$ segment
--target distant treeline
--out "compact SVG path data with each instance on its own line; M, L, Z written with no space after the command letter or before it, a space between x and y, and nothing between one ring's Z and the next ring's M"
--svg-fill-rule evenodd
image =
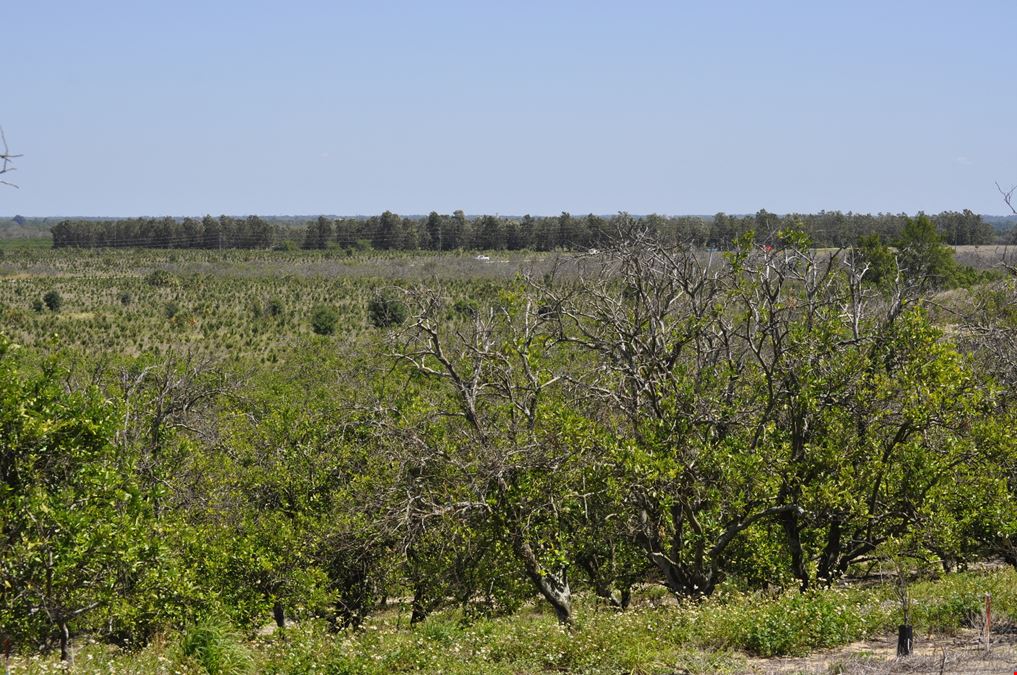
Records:
M98 247L122 248L127 247L152 248L271 248L280 238L280 230L258 216L242 218L206 216L200 219L186 218L179 220L171 217L157 218L133 218L114 220L64 220L51 227L54 248L71 247L91 248Z
M564 212L558 216L511 218L487 215L469 218L460 210L450 215L433 212L425 217L402 217L387 210L379 216L335 219L322 216L308 222L303 230L275 225L260 217L134 218L115 220L64 220L51 227L54 248L69 247L220 248L270 248L276 246L299 246L313 250L333 247L387 250L526 249L546 251L558 249L584 249L596 247L634 230L647 231L664 238L696 242L709 247L724 248L751 230L761 237L792 226L809 234L815 246L848 246L869 235L878 235L886 242L897 238L909 217L905 214L863 214L832 212L778 215L762 210L753 215L735 216L719 213L711 217L686 216L668 217L653 215L634 217L627 214L605 217L595 215L575 216ZM980 215L966 211L947 211L931 216L944 242L952 245L991 244L1000 236Z

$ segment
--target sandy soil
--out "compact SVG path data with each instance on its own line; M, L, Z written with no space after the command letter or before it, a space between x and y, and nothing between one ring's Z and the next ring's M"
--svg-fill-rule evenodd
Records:
M1017 672L1017 635L993 635L991 649L987 652L977 630L966 630L952 636L915 636L914 654L910 657L898 659L896 655L896 634L857 643L799 658L765 659L749 659L750 673L759 674L787 675L791 674L826 675L855 673L871 675L897 673L986 673L1007 674Z

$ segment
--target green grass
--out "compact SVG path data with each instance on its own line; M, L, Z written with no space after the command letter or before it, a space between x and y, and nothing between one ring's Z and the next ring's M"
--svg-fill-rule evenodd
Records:
M731 673L744 672L749 656L800 655L895 631L901 617L890 585L812 591L806 594L722 593L699 604L676 604L654 588L644 589L631 610L620 613L597 607L590 599L581 599L576 626L571 630L560 627L552 616L536 607L525 608L513 616L464 621L458 611L441 612L410 628L407 614L395 608L372 617L362 631L330 632L324 622L310 621L243 642L230 628L214 621L158 640L142 651L121 653L101 645L85 645L76 657L77 672L114 672L307 673L311 672L372 674L400 672L484 673L503 674L556 672L587 673ZM915 635L956 631L965 626L986 592L992 592L997 621L1017 614L1017 573L1008 569L984 573L963 573L912 584ZM57 667L55 660L37 658L18 662L19 672L46 672Z
M44 237L16 238L0 238L0 253L4 253L8 252L12 253L23 252L27 250L43 251L51 249L52 245L52 240L50 236Z

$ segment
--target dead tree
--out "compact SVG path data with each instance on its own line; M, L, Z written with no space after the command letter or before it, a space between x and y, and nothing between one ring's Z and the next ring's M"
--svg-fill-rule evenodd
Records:
M574 452L549 438L554 435L540 426L546 399L561 380L546 357L551 345L547 319L529 302L514 311L504 307L481 308L459 321L448 321L446 300L434 291L415 292L416 313L395 356L428 382L435 414L418 421L415 428L401 430L413 439L407 446L416 466L413 489L406 505L407 528L422 527L428 519L451 515L482 514L516 559L536 591L551 605L560 623L569 624L572 619L572 593L561 551L547 551L549 541L567 530L560 524L559 500L569 498L560 491L545 492L531 488L532 482L568 475L562 468L574 459ZM552 537L541 537L541 531L554 533ZM428 476L436 481L428 486Z
M0 153L0 175L7 174L15 170L13 163L14 158L22 157L20 155L12 154L9 149L2 127L0 127L0 143L4 147ZM5 180L0 179L0 184L5 185L16 188L19 186Z
M570 374L569 383L602 406L602 414L626 445L631 444L633 457L620 456L618 464L630 467L625 477L631 534L659 572L663 583L678 596L697 597L710 594L722 577L724 556L743 531L762 521L800 512L800 507L789 495L782 501L775 486L759 473L747 472L734 479L721 463L718 453L728 447L743 447L746 455L757 453L771 418L764 413L776 404L761 397L759 363L769 364L782 339L779 326L769 324L753 293L779 293L779 285L753 290L745 281L745 272L728 260L686 247L665 244L646 234L629 234L571 278L540 287L547 305L558 309L560 339L594 364L584 371Z
M724 576L729 553L750 527L771 522L784 529L792 572L805 589L817 564L823 578L844 573L850 564L893 535L906 531L915 523L913 494L926 495L963 457L959 454L935 465L922 484L887 485L911 450L922 445L926 433L957 423L958 411L946 406L912 425L913 410L897 410L901 395L877 406L873 385L891 390L902 358L918 366L925 357L902 340L897 325L904 317L920 328L923 319L910 311L916 287L897 278L878 290L865 283L864 272L840 252L814 251L803 234L785 231L763 246L748 240L722 256L640 235L621 240L574 274L543 285L544 305L558 309L560 340L574 349L584 370L570 372L567 382L600 406L605 423L617 433L623 447L618 458L632 536L659 571L662 582L677 595L691 598L710 594ZM834 434L843 435L846 449L880 454L863 462L859 476L825 445ZM845 510L818 497L826 480L843 490L858 490L857 509ZM805 542L818 540L829 544L822 552L807 548ZM954 382L961 402L967 382Z
M1017 190L1017 186L1012 187L1008 190L1003 189L997 181L996 186L1002 197L1004 202L1013 214L1017 216L1017 210L1013 203L1013 197Z
M244 374L228 373L216 359L188 352L182 355L171 353L162 360L146 364L140 363L118 369L108 387L109 394L123 402L122 415L116 441L123 446L136 448L140 453L138 469L144 483L152 492L157 515L162 511L164 501L161 495L167 485L166 470L175 459L167 456L174 434L182 432L201 439L211 446L215 441L215 406L220 398L235 393L245 381ZM174 466L174 474L180 473L182 467Z

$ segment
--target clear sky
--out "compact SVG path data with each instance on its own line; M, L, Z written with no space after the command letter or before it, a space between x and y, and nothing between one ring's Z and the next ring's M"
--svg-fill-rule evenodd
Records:
M360 2L225 0L35 0L5 3L1 12L0 119L12 151L24 154L11 177L21 189L0 189L0 215L346 214L451 212L517 214L648 212L684 214L841 210L861 212L963 209L1002 214L1005 209L993 183L1017 183L1017 4L1014 0L833 2L446 1Z

